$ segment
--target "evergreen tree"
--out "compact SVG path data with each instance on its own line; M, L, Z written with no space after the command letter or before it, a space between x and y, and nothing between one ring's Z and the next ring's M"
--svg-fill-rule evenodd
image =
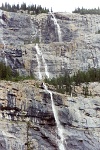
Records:
M79 8L78 8L73 11L73 13L86 14L99 14L100 16L100 11L99 6L97 10L96 8L93 9L86 9L82 7L81 9Z
M0 9L11 12L17 12L17 10L22 10L26 11L27 10L29 14L31 10L31 13L33 11L32 15L33 14L46 13L50 12L49 11L49 9L44 8L43 9L41 5L37 6L35 5L37 4L33 5L34 4L27 6L26 7L26 3L22 3L20 7L19 4L15 5L12 5L12 6L8 3L6 2L4 5L2 2L2 7L1 5Z

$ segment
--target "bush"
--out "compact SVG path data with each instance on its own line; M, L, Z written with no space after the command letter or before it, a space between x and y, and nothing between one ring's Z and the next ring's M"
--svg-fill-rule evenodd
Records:
M96 33L96 34L100 34L100 30L99 29Z
M0 62L0 78L1 80L5 80L16 81L14 82L20 81L32 79L35 79L33 75L29 76L20 76L18 72L13 72L10 67L5 65L4 63Z
M55 86L57 92L71 94L72 90L72 86L74 90L75 84L76 86L82 84L80 83L84 83L88 84L90 82L100 82L100 69L91 68L87 71L82 72L84 71L79 71L75 74L73 76L69 76L68 72L67 74L66 72L64 76L59 76L58 78L46 79L45 80L46 83L50 84ZM88 88L86 87L84 88L83 89L84 93L83 93L86 97L88 94Z
M0 63L0 79L3 79L8 80L12 77L13 73L10 67L8 66L7 66L1 62Z
M16 82L26 80L32 80L36 78L33 76L15 76L17 77L12 77L11 80L12 81Z
M2 2L2 6L0 8L2 10L10 12L16 12L20 10L22 14L24 11L27 11L28 13L33 15L43 13L48 13L49 11L49 9L45 8L44 8L40 5L37 6L32 4L27 6L26 3L22 3L20 6L19 4L15 5L16 4L10 5L10 4L6 2L4 5Z

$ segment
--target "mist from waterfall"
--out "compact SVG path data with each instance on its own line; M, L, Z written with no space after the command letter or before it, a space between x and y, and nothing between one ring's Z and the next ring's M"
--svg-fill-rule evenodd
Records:
M56 18L52 12L51 11L51 15L52 15L55 26L57 26L57 30L58 34L59 42L62 42L62 36L61 29L58 23Z

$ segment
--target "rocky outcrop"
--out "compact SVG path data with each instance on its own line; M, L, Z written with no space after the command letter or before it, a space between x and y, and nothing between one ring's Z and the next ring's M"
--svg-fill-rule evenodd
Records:
M61 133L64 137L63 144L66 150L100 150L100 104L99 100L100 94L100 83L89 83L88 88L91 96L84 97L82 89L84 85L79 86L75 86L75 90L76 94L71 94L77 97L56 93L55 89L52 85L47 88L52 91L52 95L48 90L40 86L42 81L27 80L20 82L0 81L0 121L1 119L0 128L0 150L39 150L59 150L59 144L62 140L59 133L60 131L56 127L60 124L61 129ZM42 79L44 79L48 73L50 78L58 76L68 72L72 74L78 70L86 70L90 67L96 68L100 68L99 36L98 32L100 24L100 15L83 15L63 13L54 13L55 17L51 14L43 14L31 16L32 15L9 12L3 12L6 16L6 22L2 17L2 11L0 11L0 60L10 66L13 70L17 70L22 75L35 75L38 79L40 74ZM58 125L56 123L55 115L57 115L59 120ZM59 43L59 34L62 39ZM54 108L57 113L54 114ZM58 32L59 28L61 32ZM54 103L52 103L52 97ZM52 107L53 104L56 107ZM38 44L36 48L36 43Z
M42 55L39 59L40 63L40 70L44 79L46 75L45 72L45 65L42 58L44 58L46 64L48 69L49 76L52 78L68 72L72 74L73 72L77 72L77 70L86 70L90 67L96 68L100 68L100 57L99 34L97 34L99 30L100 24L100 15L83 15L64 13L54 13L57 22L59 25L61 33L61 38L63 39L59 43L59 36L58 27L55 22L52 14L48 13L49 14L31 15L22 13L4 12L7 17L7 23L0 17L0 33L1 31L0 40L0 61L4 61L5 54L6 56L8 65L10 65L13 70L17 70L21 74L27 75L34 74L38 79L38 64L36 55L37 53L35 46L37 42Z
M41 82L27 80L25 81L16 83L8 81L9 82L3 81L0 82L0 121L1 119L0 128L1 132L0 133L0 149L5 150L15 149L15 150L19 149L20 150L35 149L39 150L43 149L54 150L59 149L58 147L60 138L52 109L51 100L50 94L48 92L41 88ZM100 83L96 83L92 84L89 84L93 96L88 96L86 99L81 93L81 86L77 97L72 97L57 93L53 91L53 98L58 117L61 124L64 138L64 145L66 150L72 150L77 149L84 150L82 149L91 150L100 150L100 107L99 96L94 95L100 91L96 89L97 86L100 87ZM75 87L76 91L80 87Z

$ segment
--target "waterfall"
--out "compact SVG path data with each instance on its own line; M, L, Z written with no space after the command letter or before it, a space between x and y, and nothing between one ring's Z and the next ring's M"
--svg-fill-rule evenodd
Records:
M3 49L4 56L5 58L4 59L6 67L8 64L6 55L5 50L4 52L5 48L5 44L3 40L4 45L4 51Z
M54 116L58 131L58 136L59 134L60 140L58 146L59 146L59 150L65 150L63 142L64 142L63 129L61 125L58 117L58 113L57 113L55 105L53 99L52 91L48 90L46 85L43 83L43 86L46 92L47 91L50 95L52 105L52 109ZM48 78L49 78L49 75L47 65L41 51L40 50L38 46L38 45L37 43L35 47L37 52L36 56L38 64L39 79L42 80L42 75L40 70L41 64L40 65L40 60L39 60L41 56L44 65L45 67L45 73Z
M56 109L53 98L52 91L48 90L46 85L44 84L43 83L44 87L44 88L50 95L52 105L52 109L56 123L58 131L58 134L61 140L62 141L59 141L58 145L60 150L65 150L65 148L63 142L64 142L63 129L61 125L58 117L58 113L57 113Z
M42 75L40 69L41 66L40 63L38 54L36 54L36 56L38 64L38 70L39 76L38 76L40 80L42 79Z
M57 20L52 12L51 11L51 15L52 15L55 26L57 26L58 35L59 41L60 42L62 42L62 38L61 29L57 21Z
M5 54L5 64L7 67L7 59Z
M5 50L4 52L6 45L5 47L5 43L3 39L3 28L1 28L1 37L0 37L4 47L3 49L3 53L5 58L4 59L6 67L7 65L7 58L5 52ZM2 16L2 10L0 10L0 16ZM1 24L3 24L2 21L2 19L0 19Z
M38 45L37 42L35 47L38 55L41 56L42 55Z
M37 52L36 56L38 64L38 68L39 76L40 81L42 78L41 70L40 70L41 68L40 57L42 60L45 71L45 74L48 79L49 77L48 67L43 55L39 48L38 44L36 44L35 48Z
M37 43L35 47L35 48L37 52L36 56L38 64L38 72L39 76L38 76L40 80L42 80L42 76L40 68L41 68L41 66L39 58L41 55L38 45Z
M43 63L45 67L45 74L48 79L49 77L48 67L43 55L42 56Z
M3 28L4 27L0 28L0 37L3 44L5 50L5 44L3 38ZM3 24L2 21L2 10L0 10L0 15L1 19L0 17L0 23ZM4 51L3 50L3 52L4 52Z

